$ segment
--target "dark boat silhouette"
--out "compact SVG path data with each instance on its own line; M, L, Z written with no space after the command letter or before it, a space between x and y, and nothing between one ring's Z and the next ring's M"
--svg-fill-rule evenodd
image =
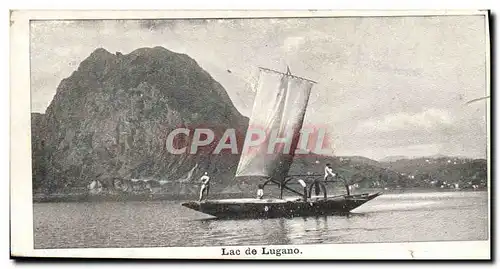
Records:
M256 126L264 127L266 133L276 132L283 139L283 134L291 130L293 133L285 143L289 143L290 148L287 152L278 150L269 152L266 142L258 145L250 151L242 152L234 180L238 183L240 182L257 190L257 185L268 186L278 186L280 193L278 198L272 198L208 199L209 200L183 202L182 206L219 218L265 218L330 215L347 213L382 194L380 193L366 193L351 195L347 187L347 195L328 196L325 185L332 181L319 180L318 176L313 180L311 175L288 175L299 141L306 108L312 87L316 83L311 80L292 75L287 67L287 73L260 67L259 81L257 85L257 91L247 133ZM293 188L294 183L291 179L302 179L305 183L307 180L310 186L298 191ZM298 195L293 197L283 197L284 190ZM313 187L315 188L315 196L311 195ZM323 195L319 195L323 191Z

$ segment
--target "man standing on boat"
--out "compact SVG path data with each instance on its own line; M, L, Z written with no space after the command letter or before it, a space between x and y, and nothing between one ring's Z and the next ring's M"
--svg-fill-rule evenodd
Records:
M298 180L299 184L303 187L303 193L304 193L303 195L304 201L307 201L308 195L307 188L307 184L301 179Z
M202 201L204 197L204 193L206 190L206 194L208 197L209 189L209 185L210 177L209 177L207 172L205 172L203 176L200 179L202 183L201 189L200 190L200 194L199 201Z
M334 170L332 169L330 164L328 162L325 167L325 170L324 181L327 181L329 176L332 176L330 177L335 178L336 174L332 171Z
M257 197L258 199L262 199L264 193L263 192L263 188L264 188L263 184L259 184L258 186Z

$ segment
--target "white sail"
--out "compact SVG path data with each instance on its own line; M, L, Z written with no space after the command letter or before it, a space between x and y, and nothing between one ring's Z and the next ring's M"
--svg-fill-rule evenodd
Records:
M265 141L259 145L247 149L244 145L235 177L251 177L255 176L260 177L271 178L277 180L283 180L287 174L293 160L293 156L298 142L310 93L314 82L306 79L268 69L261 68L257 85L256 95L247 133L245 144L252 138L248 135L258 130L263 131L266 135ZM282 144L274 144L272 137L280 137Z

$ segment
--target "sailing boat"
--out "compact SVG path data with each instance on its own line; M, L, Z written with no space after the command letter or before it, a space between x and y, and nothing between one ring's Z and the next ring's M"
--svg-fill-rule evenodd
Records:
M316 181L311 183L308 191L305 186L303 193L292 188L294 176L288 175L299 140L307 105L312 87L316 82L311 80L292 75L289 69L285 73L265 68L260 68L257 90L247 134L256 126L263 127L266 133L282 134L291 131L292 135L285 137L285 143L290 147L288 151L268 151L268 143L262 143L253 148L252 151L243 151L240 158L235 178L238 183L253 185L256 191L257 185L266 186L278 186L280 190L279 198L266 198L262 199L254 198L207 200L184 202L182 206L220 218L262 218L308 216L329 215L337 213L346 213L377 197L381 193L349 195L328 196L323 182ZM311 196L313 186L317 187L321 185L323 196L317 196L320 192L316 188L316 196ZM284 190L298 195L294 197L283 197Z

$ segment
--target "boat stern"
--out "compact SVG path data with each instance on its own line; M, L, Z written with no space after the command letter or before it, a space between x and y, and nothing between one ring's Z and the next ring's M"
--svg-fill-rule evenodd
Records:
M383 194L382 192L378 192L373 194L368 195L368 199L371 200Z
M381 192L371 194L367 193L355 195L347 196L345 198L345 204L344 208L349 212L374 199L383 194Z
M185 202L181 204L183 206L189 208L193 210L200 211L200 203L195 201L187 201L189 202Z
M209 215L217 217L220 210L220 207L211 203L202 202L196 201L187 201L189 202L185 202L181 203L181 205L187 208Z

